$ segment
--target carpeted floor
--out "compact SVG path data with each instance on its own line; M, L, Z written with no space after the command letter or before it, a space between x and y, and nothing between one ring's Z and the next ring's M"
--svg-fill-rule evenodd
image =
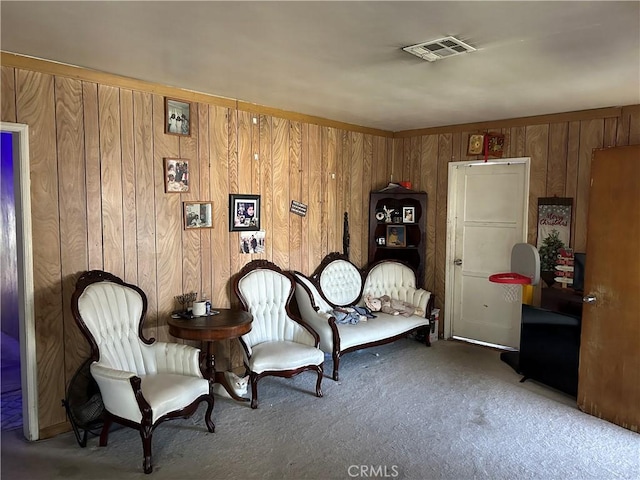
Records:
M12 430L22 428L22 397L20 371L20 353L18 340L11 337L3 332L0 332L0 347L1 361L0 373L1 393L0 404L1 430Z
M208 433L203 423L204 406L190 419L164 423L153 433L154 471L151 478L141 473L142 449L138 432L125 427L112 432L108 447L98 447L98 438L90 438L86 449L79 448L72 433L30 444L20 439L20 431L2 432L2 479L130 479L135 478L172 479L336 479L365 478L438 479L637 479L640 471L640 435L578 411L573 398L530 381L520 384L520 376L500 359L498 351L456 342L438 341L430 349L410 339L349 354L341 360L341 382L323 379L324 398L313 396L315 376L308 372L293 379L267 378L259 382L261 403L257 411L229 399L217 398L214 414L216 433ZM325 371L331 372L330 358L325 364Z

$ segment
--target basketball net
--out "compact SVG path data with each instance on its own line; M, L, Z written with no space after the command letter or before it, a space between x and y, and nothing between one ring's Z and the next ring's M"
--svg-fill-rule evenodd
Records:
M518 302L521 298L521 284L502 284L504 292L504 298L506 302L510 303L514 303Z
M521 286L530 284L531 280L529 277L515 273L501 273L499 274L490 275L489 280L492 282L501 284L503 288L505 301L509 303L515 303L521 300Z

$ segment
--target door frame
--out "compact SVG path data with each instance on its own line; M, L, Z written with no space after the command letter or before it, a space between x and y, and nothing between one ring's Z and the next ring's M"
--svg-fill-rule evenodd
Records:
M18 159L14 164L14 183L16 219L19 308L19 327L23 428L23 434L28 441L39 440L37 373L35 326L34 290L31 203L29 143L29 125L5 122L0 122L0 131L12 133L14 147L14 159Z
M495 159L488 161L481 160L448 162L448 184L447 207L446 251L445 260L445 287L444 320L444 339L452 338L452 319L454 296L454 274L453 265L455 253L455 231L456 223L455 216L457 209L457 189L459 180L458 175L462 171L455 167L469 166L525 164L525 170L523 190L524 201L523 206L523 239L527 240L528 228L530 173L531 157L519 157L515 158Z

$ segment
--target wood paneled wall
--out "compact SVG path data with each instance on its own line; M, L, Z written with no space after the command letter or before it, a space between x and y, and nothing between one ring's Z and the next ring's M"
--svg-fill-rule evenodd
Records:
M266 258L285 268L311 273L326 253L342 250L344 212L348 212L351 226L351 259L359 266L366 264L366 216L369 191L388 185L392 134L380 135L274 115L219 104L214 97L192 102L192 136L184 137L164 134L164 97L146 89L127 88L75 76L2 65L2 121L24 123L30 126L30 153L39 416L41 439L69 428L60 400L64 398L67 383L90 350L71 316L70 300L78 275L89 269L104 269L138 285L148 294L149 306L144 333L160 340L170 340L165 319L176 307L173 296L190 290L210 295L215 306L227 307L236 301L231 291L232 275L251 259ZM261 194L261 227L266 233L266 251L259 255L240 255L239 233L228 231L228 195L232 193ZM164 193L163 159L167 157L190 159L191 185L188 194ZM213 201L214 229L183 230L183 202L193 200ZM292 199L309 205L306 218L288 213ZM171 96L179 98L182 92L176 89Z
M393 160L392 177L394 181L409 180L415 189L428 191L427 234L427 254L425 286L436 294L436 306L443 308L444 300L448 179L448 162L478 160L481 156L466 156L469 134L487 131L505 133L505 151L503 157L531 157L528 232L528 243L535 245L537 238L537 198L550 196L569 197L574 199L571 245L576 251L585 251L591 159L593 149L605 147L640 144L640 105L621 107L562 114L403 132L396 132L393 142Z
M60 403L72 375L89 351L71 315L70 299L77 277L87 269L106 269L141 287L150 299L145 334L169 341L165 318L175 308L173 296L189 290L208 294L216 306L225 307L236 302L230 290L232 275L251 259L266 258L285 268L311 273L326 253L342 250L343 214L349 212L352 260L361 267L366 263L369 192L386 186L389 181L411 180L415 189L428 191L426 287L436 293L438 306L443 304L446 227L447 162L465 159L467 136L474 131L501 131L507 135L506 156L532 156L529 240L535 244L537 197L554 195L575 197L573 246L580 251L585 245L589 168L592 148L640 143L640 106L530 119L434 129L393 134L151 84L42 61L21 59L2 53L1 121L29 124L40 438L45 438L70 428ZM266 250L262 255L240 255L238 233L228 231L228 195L232 193L261 194L261 226L266 232ZM164 134L164 95L192 101L192 136L180 137ZM165 194L163 182L163 159L167 157L190 159L191 191L183 194ZM182 203L191 200L213 201L214 229L184 231ZM309 205L306 218L288 213L291 199Z

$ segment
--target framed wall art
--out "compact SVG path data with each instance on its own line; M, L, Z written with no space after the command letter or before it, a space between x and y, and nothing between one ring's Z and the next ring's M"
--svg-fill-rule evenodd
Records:
M386 231L386 247L406 247L406 227L397 225L388 225Z
M186 136L191 136L190 119L191 103L179 100L169 98L165 98L165 133L170 134Z
M213 207L212 202L184 202L184 230L206 228L213 228L212 218L213 214Z
M184 193L189 191L190 172L189 171L189 160L185 159L171 158L164 158L165 193Z
M229 213L230 231L256 231L260 230L260 195L252 195L230 194L229 199Z
M569 248L571 243L572 214L573 198L550 197L538 198L538 214L537 241L536 245L540 255L541 271L553 271L555 266L558 252L560 248Z

